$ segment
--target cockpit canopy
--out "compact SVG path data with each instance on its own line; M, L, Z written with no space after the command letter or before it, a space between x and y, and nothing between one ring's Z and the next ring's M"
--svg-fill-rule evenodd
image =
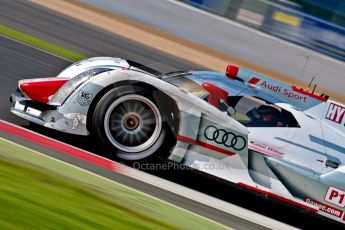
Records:
M227 98L226 104L234 109L236 111L232 117L244 125L248 127L300 127L298 123L293 114L286 110L276 105L270 103L262 99L250 96L232 96ZM221 108L219 109L224 110L224 109Z
M227 112L229 116L230 116L245 126L250 127L300 127L297 121L290 112L278 106L263 99L253 96L227 96L224 98L224 90L210 83L204 83L200 84L188 78L192 74L183 72L173 72L164 75L160 78L176 86L182 90L188 92L205 100L222 111ZM219 103L214 103L214 97L212 98L212 93L219 94ZM209 89L213 89L213 92Z
M161 79L175 86L184 91L192 94L196 96L201 98L205 98L207 96L208 92L200 85L194 81L186 77L190 75L189 73L181 72L172 72L162 76Z

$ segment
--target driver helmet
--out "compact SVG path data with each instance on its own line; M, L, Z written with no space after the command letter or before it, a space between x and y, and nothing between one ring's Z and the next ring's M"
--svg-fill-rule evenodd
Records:
M279 110L271 106L263 105L261 105L256 109L256 113L259 115L259 119L264 122L270 122L274 120L279 114Z

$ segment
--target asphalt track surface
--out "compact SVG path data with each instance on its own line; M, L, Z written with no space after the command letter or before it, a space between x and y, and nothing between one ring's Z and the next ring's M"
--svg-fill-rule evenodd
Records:
M179 69L199 69L199 67L186 62L134 43L80 23L47 11L25 2L1 0L0 5L0 23L15 29L41 38L90 57L102 55L111 56L118 56L134 60L145 64L158 63L155 67L162 71L167 71ZM8 97L15 90L17 81L26 78L54 76L65 67L70 64L70 62L4 37L0 37L0 78L1 82L0 99L0 119L32 129L41 133L92 152L102 153L86 138L78 138L45 129L34 127L29 127L27 122L12 115L9 111ZM265 200L259 197L208 178L203 177L199 174L182 171L167 172L163 171L148 171L150 173L210 195L254 211L300 228L329 227L339 227L339 226L294 208L289 208L270 200ZM83 167L139 190L158 197L219 222L237 229L264 229L245 220L165 191L156 188L147 184L115 174L111 176L96 167L84 164L74 159L63 159L69 162ZM41 147L26 143L21 143L36 149ZM51 151L50 155L55 155ZM21 140L14 141L25 142Z

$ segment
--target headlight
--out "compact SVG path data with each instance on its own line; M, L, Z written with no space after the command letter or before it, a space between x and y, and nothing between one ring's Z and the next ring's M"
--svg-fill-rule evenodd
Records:
M73 92L84 82L88 80L94 76L103 72L110 70L111 69L102 68L98 68L96 69L88 70L74 77L63 85L53 96L50 100L49 103L51 105L61 106L72 92Z

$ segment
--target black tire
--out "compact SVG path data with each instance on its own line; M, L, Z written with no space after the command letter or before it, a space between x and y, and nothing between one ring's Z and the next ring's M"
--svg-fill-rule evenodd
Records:
M155 100L152 92L142 87L132 86L120 86L112 89L103 96L96 105L92 115L91 126L91 134L106 147L113 157L123 162L146 161L168 154L176 141L174 136L171 131L169 114L165 114L163 109L160 108L160 103ZM153 120L152 125L144 119L146 117L141 112ZM139 110L135 111L133 107L143 109L139 114ZM148 130L143 134L144 130Z

